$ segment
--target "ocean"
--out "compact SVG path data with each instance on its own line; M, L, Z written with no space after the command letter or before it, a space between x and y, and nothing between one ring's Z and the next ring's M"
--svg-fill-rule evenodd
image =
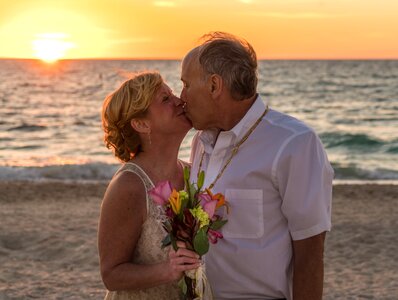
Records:
M182 87L180 80L180 61L165 60L66 60L50 65L34 60L0 60L0 180L55 180L108 181L120 164L103 144L100 115L103 99L124 81L127 73L145 70L158 70L178 96ZM259 78L258 91L271 107L300 119L315 129L323 142L335 172L336 182L398 182L398 60L356 61L266 61L259 61ZM179 155L183 159L189 159L190 143L195 130L191 130L183 141Z

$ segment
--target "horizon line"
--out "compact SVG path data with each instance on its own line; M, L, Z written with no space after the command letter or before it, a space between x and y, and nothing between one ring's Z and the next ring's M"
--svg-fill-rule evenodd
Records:
M305 61L315 60L322 61L337 61L358 60L356 61L364 60L362 61L371 60L398 60L398 57L388 57L384 58L378 57L356 58L342 58L338 57L334 58L333 57L329 58L321 58L317 57L311 58L307 58L293 57L291 58L258 58L257 61L284 61L282 60L300 61L298 60ZM68 61L96 61L96 60L100 61L109 60L107 61L116 60L121 60L144 61L180 61L184 58L161 58L151 57L147 58L119 57L99 57L97 58L67 58L59 59L53 62ZM19 60L44 61L38 58L4 57L0 57L0 60Z

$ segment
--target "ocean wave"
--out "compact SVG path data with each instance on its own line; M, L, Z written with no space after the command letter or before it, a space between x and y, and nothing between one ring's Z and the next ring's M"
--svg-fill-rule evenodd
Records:
M398 77L398 76L394 74L390 74L386 75L378 73L374 73L376 74L372 74L371 77L373 78L386 80L387 79L397 79Z
M10 149L17 150L31 150L35 149L46 148L42 145L22 145L24 146L20 146L10 147Z
M31 132L44 130L48 127L42 125L24 124L21 125L9 128L7 131L22 131Z
M387 147L387 148L386 152L389 153L394 154L398 154L398 145L394 145Z
M8 141L12 141L15 139L8 137L0 137L0 142Z
M320 135L320 137L324 144L326 148L332 148L341 146L345 146L349 148L353 147L358 148L362 147L365 149L370 146L381 146L385 144L383 141L365 134L356 134L336 132L328 132Z
M37 181L48 180L75 181L109 181L120 166L119 164L91 163L90 164L62 165L54 165L42 167L18 167L0 166L0 181L19 180ZM382 168L372 169L363 168L353 164L347 165L336 163L331 163L335 172L335 179L342 180L348 180L352 179L357 180L398 180L398 171L396 170Z
M353 164L347 166L341 165L337 163L332 163L333 168L335 172L335 179L344 179L367 180L398 180L398 171L396 170L382 168L370 169L365 169Z
M361 121L366 122L389 122L398 121L398 117L392 116L390 117L386 116L384 117L379 117L365 118L361 119Z
M115 165L99 163L90 163L92 164L74 165L56 165L41 167L16 167L0 166L0 180L55 180L93 180L95 181L110 180L120 165Z

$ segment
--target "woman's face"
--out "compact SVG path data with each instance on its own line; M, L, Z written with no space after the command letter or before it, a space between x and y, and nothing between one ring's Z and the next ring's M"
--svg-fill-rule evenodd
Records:
M180 98L174 95L172 91L164 82L155 95L154 99L149 107L147 117L150 121L151 125L151 133L161 133L162 135L169 134L180 134L184 136L192 128L192 124L186 117L182 106L183 104Z

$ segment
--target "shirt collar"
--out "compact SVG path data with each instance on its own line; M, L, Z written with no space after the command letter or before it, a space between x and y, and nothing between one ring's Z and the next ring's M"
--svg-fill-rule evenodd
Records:
M266 107L259 94L255 101L247 112L244 116L232 129L228 131L224 131L219 134L225 135L233 135L234 137L233 141L237 141L246 133L246 129L251 127L257 120L259 118L266 108ZM204 151L207 153L211 153L214 148L215 143L220 130L213 128L202 131L199 137L204 147Z
M243 137L246 133L248 128L250 128L258 119L264 112L266 108L266 106L259 95L258 95L255 101L245 115L240 121L240 122L233 127L230 131L233 132L233 133L237 140L238 140Z
M211 153L214 148L215 144L219 131L219 129L215 128L210 128L212 129L207 129L201 132L201 133L199 137L204 147L204 151L207 153Z

